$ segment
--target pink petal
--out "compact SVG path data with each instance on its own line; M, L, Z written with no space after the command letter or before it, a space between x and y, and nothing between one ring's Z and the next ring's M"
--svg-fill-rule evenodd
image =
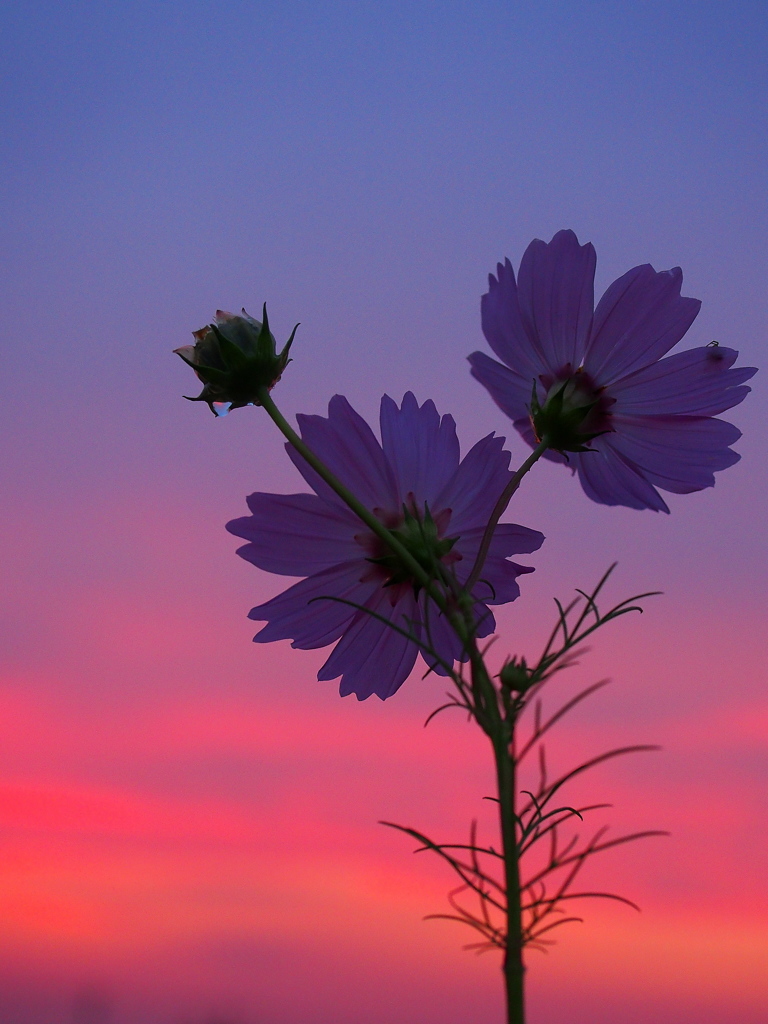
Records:
M480 580L474 591L490 605L500 605L516 600L520 595L520 587L517 581L519 576L533 572L535 568L528 566L524 566L504 558L495 557L491 552L484 564Z
M577 470L581 484L587 496L596 502L612 506L621 505L640 510L648 508L657 511L669 512L667 505L655 489L634 466L624 460L604 438L598 438L594 443L594 452L581 454L577 453L570 456Z
M536 238L528 247L521 262L518 278L519 298L522 322L530 336L536 338L547 368L554 373L569 363L575 370L582 362L592 322L596 257L594 247L589 243L581 247L574 232L567 230L556 233L549 245Z
M370 509L378 507L393 510L399 507L393 475L380 446L370 427L343 396L337 395L330 400L328 418L301 414L297 416L303 440L340 481L351 490L360 501ZM291 446L287 444L286 449L291 459L316 493L337 505L343 502Z
M417 651L416 645L376 618L361 610L318 673L318 680L331 680L341 675L340 692L343 697L354 692L360 701L375 693L381 700L393 695L410 674L416 659ZM388 593L381 587L368 603L368 607L407 631L410 627L407 619L415 616L415 602L412 598L400 601L392 608Z
M754 367L730 368L739 354L735 350L722 347L708 346L674 354L619 380L611 386L611 394L617 401L612 410L616 414L632 416L647 415L682 415L713 416L739 404L751 389L741 385L758 371Z
M296 584L274 598L252 609L248 617L255 620L268 620L268 624L253 638L260 643L292 638L292 646L301 649L313 649L326 646L338 639L357 613L355 609L333 598L340 598L362 605L371 597L372 582L361 583L359 579L363 562L343 564L316 574Z
M535 334L528 332L523 325L518 298L518 288L512 266L507 258L504 264L497 264L498 280L489 274L489 291L481 298L481 320L483 333L492 349L506 365L527 380L532 380L547 369L548 363Z
M383 451L394 472L400 499L404 502L410 492L415 496L421 509L426 501L432 511L436 511L435 501L446 481L452 477L459 464L459 444L453 418L447 415L440 417L432 401L427 401L420 408L412 392L408 392L404 397L400 409L386 394L381 401L380 419Z
M516 580L517 576L534 571L532 567L523 566L507 560L510 555L533 552L540 548L545 538L542 533L514 524L499 524L495 530L490 549L483 568L480 580L472 593L488 604L502 604L516 599L520 592ZM457 546L463 556L462 561L456 564L456 576L461 583L465 582L474 564L485 528L479 528L463 534Z
M502 411L513 420L529 419L533 385L538 374L533 372L527 378L517 371L504 366L480 351L471 354L468 358L472 376L482 384Z
M633 419L623 417L616 421L617 431L611 438L611 443L623 458L637 468L654 485L675 493L690 493L715 485L714 473L735 464L741 457L729 448L742 435L738 429L725 421L708 417L668 416L644 416Z
M452 537L474 527L485 524L496 501L510 478L509 467L510 454L502 448L506 439L491 434L475 444L465 457L436 500L436 509L448 508L453 509L449 532Z
M634 268L615 281L603 295L595 312L594 323L584 362L585 368L600 386L607 386L630 373L650 365L663 356L683 337L697 315L701 304L699 300L680 296L683 275L679 267L658 273L648 264Z
M515 524L500 523L494 533L490 551L491 556L506 558L514 554L527 554L539 550L545 539L544 535L539 531Z
M447 665L453 666L456 661L465 660L462 644L450 625L446 617L432 604L428 606L422 595L420 603L420 611L422 622L422 635L423 639ZM427 666L432 669L435 673L444 677L448 676L448 671L423 650L422 657Z
M237 550L238 555L265 571L293 576L308 576L336 565L360 558L361 550L353 535L360 530L360 523L350 510L332 505L315 495L307 494L288 495L256 493L246 499L253 515L234 520L226 524L227 531L250 542Z

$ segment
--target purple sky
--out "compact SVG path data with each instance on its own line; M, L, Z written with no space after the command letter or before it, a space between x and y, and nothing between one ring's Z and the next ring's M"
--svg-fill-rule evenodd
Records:
M766 366L766 104L768 9L764 3L307 2L16 3L0 14L5 324L0 499L0 700L8 731L0 747L0 1009L14 1024L70 1022L77 991L103 992L117 1024L203 1024L209 1008L239 1022L449 1024L499 1012L496 964L460 953L462 936L419 918L441 907L448 880L375 825L380 816L462 831L484 790L486 752L455 725L419 731L443 687L414 677L392 702L358 704L313 677L327 653L252 646L248 609L284 585L238 560L223 523L244 513L247 492L303 489L266 417L248 409L218 421L182 399L195 384L172 352L220 308L257 313L266 299L279 343L300 320L291 364L275 395L285 413L322 413L337 391L374 423L383 391L398 400L408 388L455 416L464 448L492 429L507 435L515 464L527 450L468 371L465 356L482 345L478 302L496 262L567 226L598 249L596 293L637 263L684 268L683 292L704 302L682 348L717 341L741 351L740 365ZM592 583L618 558L613 595L660 588L646 615L603 635L577 677L616 679L562 734L564 751L658 740L666 752L600 776L616 798L618 827L672 828L674 839L606 862L607 875L644 906L643 917L596 908L532 974L532 1024L635 1022L721 1024L759 1024L768 1006L765 933L766 647L766 397L760 373L746 402L725 416L742 429L741 462L700 495L670 496L671 517L595 506L561 467L539 466L516 499L511 518L548 535L518 603L500 615L500 650L534 654L551 616L551 598ZM275 877L285 902L269 902ZM298 976L314 997L292 991Z

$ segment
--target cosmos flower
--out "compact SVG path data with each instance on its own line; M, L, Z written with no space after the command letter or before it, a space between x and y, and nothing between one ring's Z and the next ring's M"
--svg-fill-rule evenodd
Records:
M753 368L731 368L739 353L715 344L665 356L682 338L698 313L700 301L681 296L682 270L656 271L648 264L632 268L609 287L593 312L593 286L596 258L592 244L580 246L573 231L559 231L549 244L534 239L523 256L517 282L509 259L492 275L481 305L483 334L501 363L478 351L470 355L471 371L531 447L537 444L536 410L577 414L583 447L563 445L560 452L549 449L544 455L555 461L568 462L588 496L598 503L669 512L657 489L686 494L714 485L714 473L734 464L741 457L729 448L740 436L740 430L714 416L740 403L751 389L742 385L757 371Z
M250 618L268 622L254 638L258 643L291 638L296 649L316 649L338 642L318 674L319 681L341 677L340 694L355 693L360 701L375 693L383 700L395 693L413 669L418 651L417 644L387 625L388 621L428 643L448 665L461 658L462 649L447 620L417 586L377 536L369 530L289 444L288 454L314 493L286 495L254 493L247 500L251 515L228 523L227 530L248 542L237 554L265 571L306 578L250 612ZM419 406L412 393L406 393L400 408L387 396L382 397L380 415L382 443L342 395L330 400L328 417L298 415L303 440L345 486L388 527L423 565L432 555L453 571L460 583L468 578L492 507L511 476L503 438L491 434L479 441L461 461L454 420L448 414L441 418L431 400ZM544 538L540 532L504 523L496 529L483 574L473 590L480 638L494 631L495 621L487 606L512 601L519 595L517 576L534 570L507 560L510 555L538 550ZM424 653L425 662L444 676L446 670Z

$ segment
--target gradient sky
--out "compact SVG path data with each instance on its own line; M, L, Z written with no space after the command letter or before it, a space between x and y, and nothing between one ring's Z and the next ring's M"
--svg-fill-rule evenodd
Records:
M383 391L398 399L409 388L456 417L463 444L511 427L468 373L465 355L482 345L478 300L498 259L519 261L527 242L569 226L598 249L597 293L634 264L684 268L684 293L704 300L683 348L718 340L741 351L740 364L766 366L766 103L768 8L764 2L518 3L513 0L43 3L21 1L0 13L4 321L0 461L0 1020L5 1024L360 1024L501 1024L499 963L461 952L461 929L420 918L443 909L451 878L376 821L384 817L458 840L474 815L488 824L489 752L464 723L443 716L424 732L422 722L444 693L441 681L414 676L390 702L340 700L336 684L314 681L326 653L252 644L248 609L286 585L239 560L223 523L244 513L247 492L303 489L265 415L246 409L215 422L204 407L182 401L195 384L172 351L221 309L268 307L278 341L300 320L293 361L275 394L286 414L323 412L336 391L373 419ZM669 497L670 517L593 505L560 466L540 465L515 500L513 518L548 535L519 601L500 615L499 653L536 653L557 596L591 584L618 558L611 596L659 588L645 615L609 627L560 692L609 674L615 683L580 710L555 738L562 763L626 742L659 742L665 750L596 772L588 795L616 803L604 820L616 829L669 828L674 835L607 856L594 878L642 904L643 912L593 904L547 957L530 958L531 1024L763 1024L768 1013L766 805L766 400L762 373L746 403L726 416L742 429L741 461L705 493ZM512 435L513 462L526 450Z

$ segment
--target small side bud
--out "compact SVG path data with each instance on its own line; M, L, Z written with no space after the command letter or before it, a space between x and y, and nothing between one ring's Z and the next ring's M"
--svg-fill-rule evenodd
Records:
M515 658L506 661L501 670L498 677L502 687L506 691L521 695L527 691L532 684L532 674L523 656L519 661Z
M195 372L204 385L202 392L194 398L187 396L189 401L205 401L216 416L215 403L229 403L231 409L252 405L259 405L258 393L261 388L271 389L280 379L289 360L289 353L298 325L294 329L281 352L277 352L276 341L269 328L266 305L263 305L263 322L256 321L243 308L241 316L218 310L213 323L193 333L195 344L174 350Z

